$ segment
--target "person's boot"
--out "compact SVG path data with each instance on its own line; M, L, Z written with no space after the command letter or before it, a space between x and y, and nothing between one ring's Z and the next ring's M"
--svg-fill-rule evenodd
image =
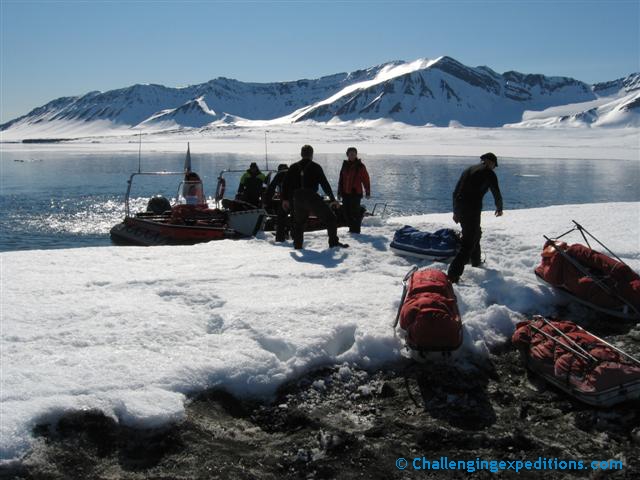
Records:
M452 283L458 283L460 278L461 274L457 272L452 268L450 267L454 264L451 264L447 272L447 276L449 280Z
M474 267L481 267L485 262L479 257L481 256L474 255L470 260L471 266Z
M349 246L348 244L342 243L341 243L337 237L336 238L330 239L329 242L329 247L332 248L348 248Z
M473 251L470 257L470 262L473 268L474 267L479 267L483 264L481 250L480 246L477 246Z

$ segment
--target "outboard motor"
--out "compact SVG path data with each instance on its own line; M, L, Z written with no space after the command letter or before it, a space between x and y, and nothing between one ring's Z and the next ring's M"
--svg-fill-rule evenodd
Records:
M156 195L148 201L146 212L152 212L153 214L160 215L167 211L171 211L171 205L168 199L161 195Z

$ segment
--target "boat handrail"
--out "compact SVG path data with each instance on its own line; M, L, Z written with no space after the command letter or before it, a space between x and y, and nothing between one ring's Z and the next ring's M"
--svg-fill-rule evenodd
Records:
M235 173L244 174L248 169L239 169L227 168L229 169L224 169L219 172L216 185L214 199L217 208L219 206L219 202L221 201L225 191L226 187L226 182L224 178L224 173ZM265 169L267 170L261 170L261 173L265 174L267 182L268 184L271 180L272 173L277 173L277 170ZM222 192L222 196L218 199L218 192Z
M125 196L125 217L128 218L130 217L130 211L129 202L131 189L134 177L139 176L164 176L175 175L184 176L184 172L166 171L161 171L159 172L135 172L131 174L127 182L127 190Z

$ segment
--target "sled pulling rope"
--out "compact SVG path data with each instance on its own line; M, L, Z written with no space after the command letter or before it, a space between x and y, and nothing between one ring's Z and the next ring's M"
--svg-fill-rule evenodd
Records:
M403 279L402 283L403 285L403 291L395 319L393 326L394 332L398 324L402 307L406 298L407 292L407 282L414 272L418 270L418 266L413 266Z

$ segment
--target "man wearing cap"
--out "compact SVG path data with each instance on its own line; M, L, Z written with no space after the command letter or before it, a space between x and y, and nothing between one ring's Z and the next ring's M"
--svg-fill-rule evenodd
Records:
M337 204L330 185L320 165L312 161L313 155L313 148L309 145L304 145L301 149L301 160L291 165L284 180L282 191L282 206L287 211L292 207L294 223L293 230L294 249L301 249L303 244L304 227L309 216L312 212L326 225L330 248L338 247L345 248L349 246L340 242L337 233L337 219L331 208L326 204L317 192L319 185L330 199L333 206Z
M453 219L455 223L460 223L462 230L461 248L448 269L448 277L453 283L457 283L464 270L464 266L470 261L473 267L481 266L481 249L480 245L481 231L480 224L483 198L487 191L491 190L496 206L495 216L503 216L503 204L497 177L494 170L498 165L497 157L492 152L483 154L480 158L482 163L468 168L462 173L453 193Z

